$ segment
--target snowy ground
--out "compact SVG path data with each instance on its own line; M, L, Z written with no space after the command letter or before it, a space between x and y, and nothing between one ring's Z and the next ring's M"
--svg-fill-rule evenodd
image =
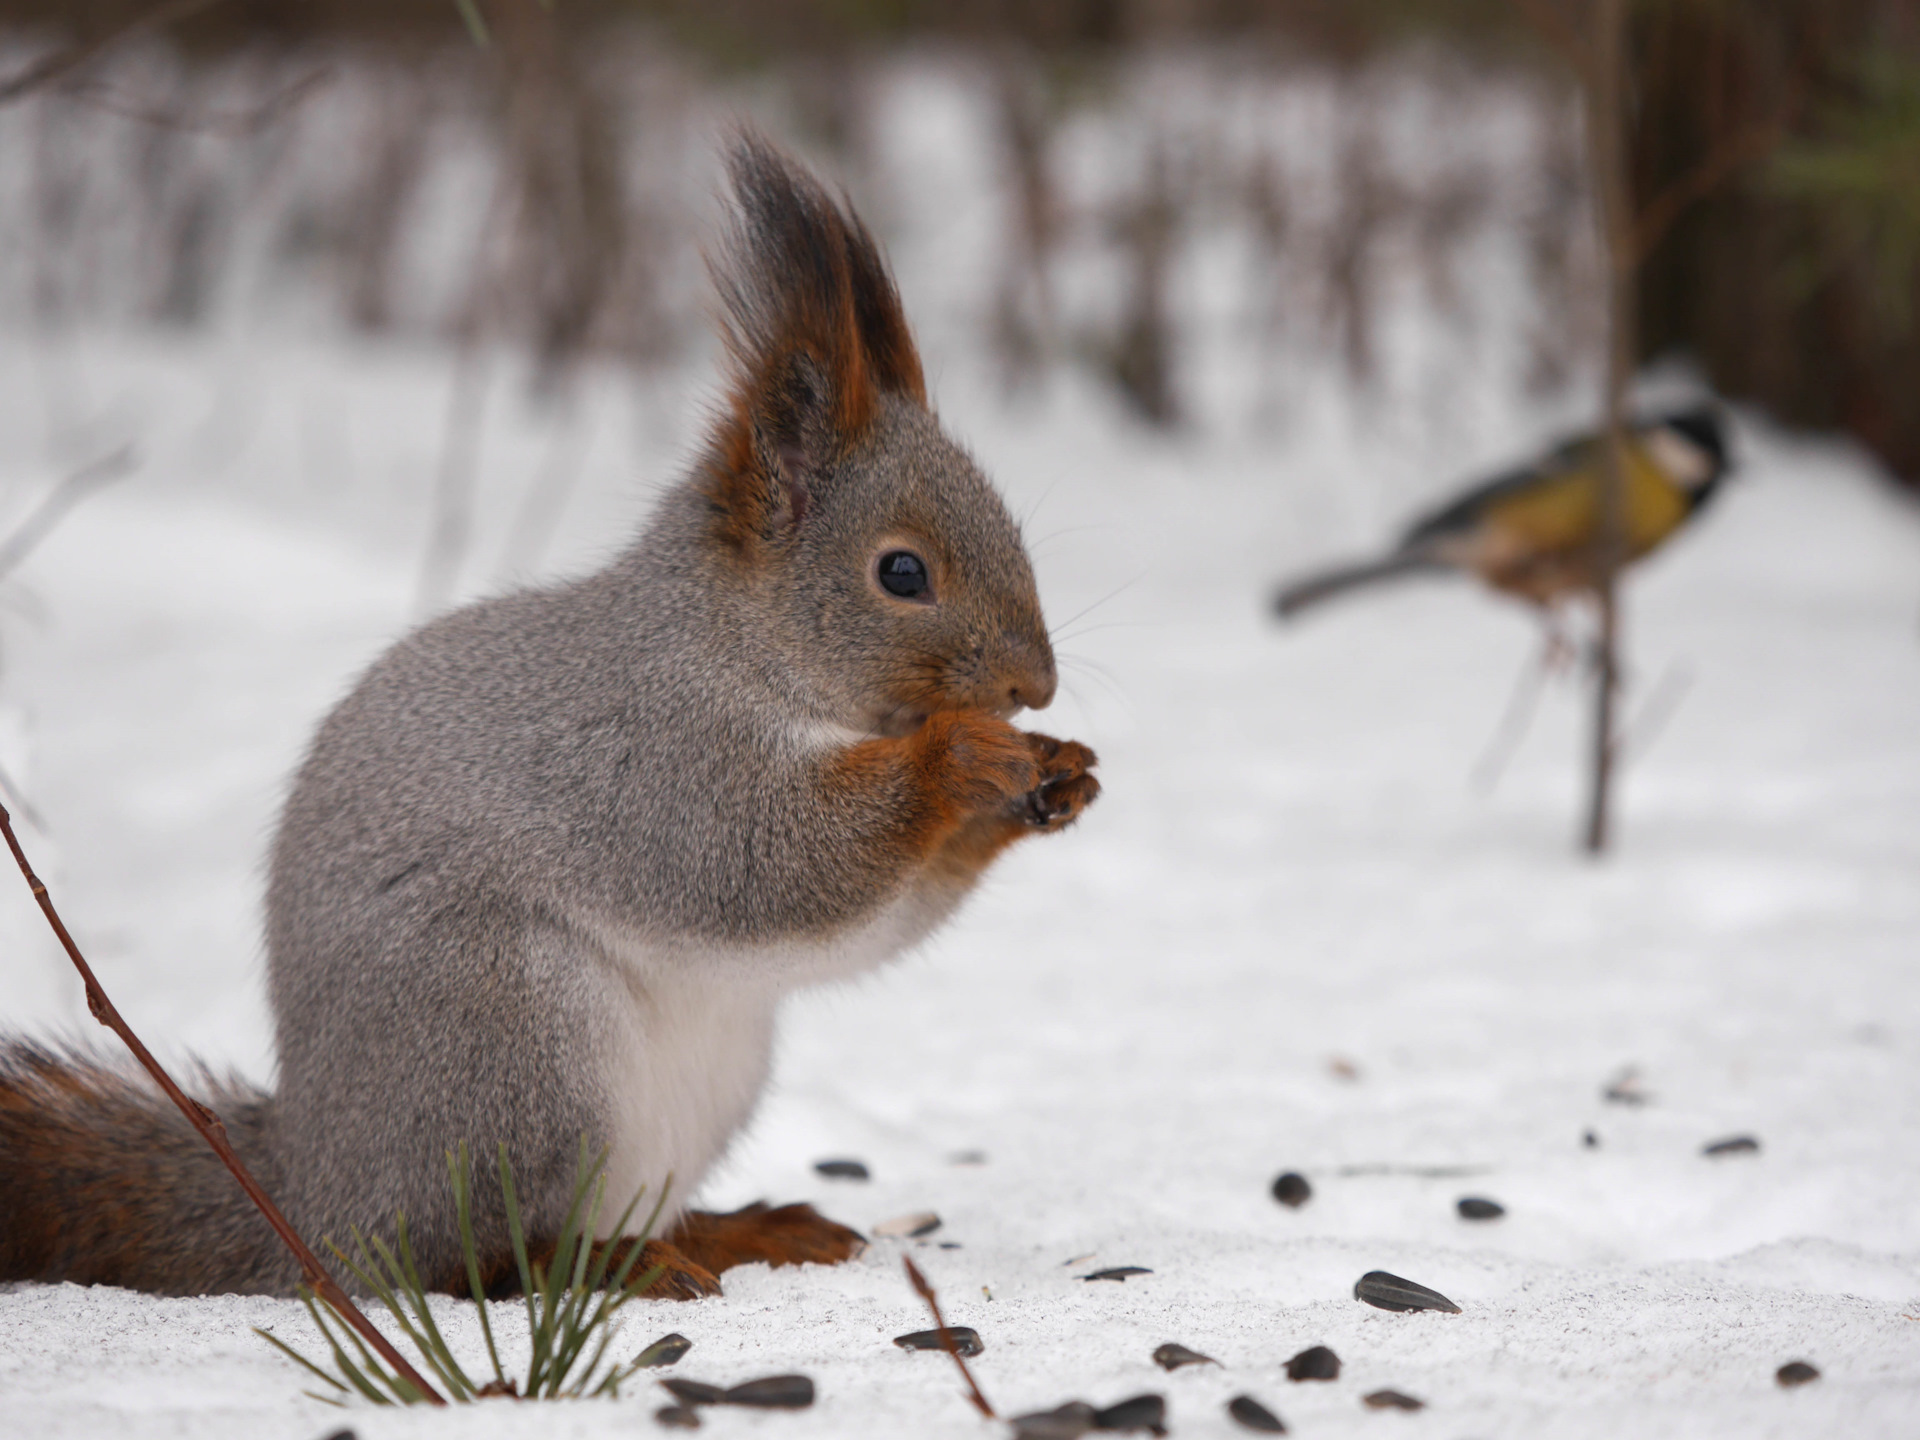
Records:
M1275 575L1375 534L1407 496L1368 478L1384 469L1434 492L1456 476L1341 430L1155 441L1068 388L1008 413L957 367L937 380L946 414L1028 515L1050 612L1066 633L1070 691L1044 725L1097 746L1107 792L1077 831L1015 852L950 932L881 976L791 1005L773 1094L705 1200L808 1199L857 1227L932 1208L945 1225L914 1251L958 1322L983 1334L979 1379L1003 1412L1164 1392L1178 1436L1228 1436L1225 1399L1251 1391L1304 1436L1907 1436L1920 1428L1920 517L1847 454L1743 428L1744 476L1700 528L1644 569L1629 593L1636 705L1680 699L1627 776L1618 854L1596 866L1572 853L1580 711L1558 688L1491 798L1467 783L1535 637L1524 617L1463 587L1406 588L1277 630L1259 604ZM363 351L80 342L0 351L10 505L48 481L43 417L61 407L95 417L94 443L138 436L146 467L75 514L9 586L0 753L45 821L25 836L110 990L156 1049L267 1074L267 1026L255 972L259 859L278 793L308 729L359 668L406 625L446 387L437 357ZM648 1432L658 1393L540 1408L497 1403L454 1414L328 1411L247 1326L306 1338L296 1305L25 1286L0 1293L0 1433L45 1437L262 1436L628 1435ZM946 1361L888 1343L926 1321L886 1240L839 1270L732 1271L723 1300L636 1306L634 1346L674 1328L695 1341L678 1373L722 1383L798 1369L820 1386L809 1413L709 1415L716 1436L980 1436ZM611 379L589 397L582 480L550 556L564 571L612 548L689 438L683 380L637 398ZM6 1024L82 1032L78 990L19 889L0 880ZM558 433L500 391L471 590L491 589L513 499ZM1353 1280L1377 1267L1439 1287L1464 1313L1393 1315L1354 1302ZM1322 1342L1347 1364L1337 1383L1289 1384L1283 1361ZM1420 1415L1370 1413L1359 1397L1387 1385L1427 1400ZM1172 1339L1222 1362L1166 1375L1148 1357ZM1316 1195L1295 1212L1267 1194L1279 1170L1304 1171ZM1649 1102L1605 1103L1603 1083L1634 1064ZM1454 1213L1463 1193L1501 1200L1507 1218L1475 1226ZM862 1157L870 1184L823 1181L812 1161ZM1784 1392L1772 1372L1794 1358L1821 1368L1817 1384ZM1759 1154L1703 1159L1704 1141L1752 1133ZM1154 1272L1119 1285L1075 1278L1117 1264ZM1481 438L1489 457L1523 440L1514 427Z

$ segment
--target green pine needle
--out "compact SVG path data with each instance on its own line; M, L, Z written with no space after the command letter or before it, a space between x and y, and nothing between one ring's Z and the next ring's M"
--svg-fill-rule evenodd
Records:
M664 1209L665 1188L637 1236L627 1241L617 1266L613 1244L595 1245L593 1237L605 1204L607 1150L591 1157L583 1138L571 1201L547 1267L532 1264L506 1146L499 1147L498 1172L509 1239L521 1280L530 1340L527 1374L517 1382L503 1369L488 1312L474 1227L471 1164L465 1141L447 1157L465 1269L494 1378L488 1392L545 1399L618 1396L620 1385L640 1369L644 1352L626 1364L606 1361L620 1329L619 1311L664 1273L658 1264L635 1276L645 1243ZM433 1317L429 1297L413 1253L405 1215L396 1215L393 1243L353 1230L354 1253L326 1242L359 1283L385 1307L402 1334L456 1402L470 1402L482 1396ZM254 1332L345 1398L357 1394L373 1405L415 1404L424 1398L415 1387L383 1366L341 1316L303 1287L299 1293L332 1359L331 1371L263 1329ZM625 1237L645 1188L627 1203L610 1233ZM342 1405L346 1400L306 1391L315 1398Z

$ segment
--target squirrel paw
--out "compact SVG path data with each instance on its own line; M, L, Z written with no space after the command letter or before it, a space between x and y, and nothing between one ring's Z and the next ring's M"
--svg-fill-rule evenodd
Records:
M1031 737L996 716L981 711L935 712L922 727L919 744L947 801L963 814L990 813L1010 803L1016 803L1040 781L1039 758L1030 743Z
M644 1274L658 1265L662 1272L642 1293L649 1299L691 1300L722 1294L721 1283L713 1272L686 1255L674 1244L659 1240L648 1240L635 1267L637 1274Z
M1023 797L1021 813L1026 825L1048 831L1065 828L1099 795L1102 786L1091 771L1098 761L1092 749L1082 744L1035 733L1027 736L1039 773L1038 782Z

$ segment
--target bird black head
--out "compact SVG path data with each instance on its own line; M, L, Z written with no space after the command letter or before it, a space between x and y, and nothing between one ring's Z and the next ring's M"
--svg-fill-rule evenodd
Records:
M1663 417L1656 424L1679 434L1711 457L1716 472L1724 471L1728 464L1724 423L1718 408L1711 405L1704 405Z

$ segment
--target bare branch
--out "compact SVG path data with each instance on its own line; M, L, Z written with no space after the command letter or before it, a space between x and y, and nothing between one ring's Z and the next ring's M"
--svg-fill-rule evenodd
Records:
M129 443L71 473L56 487L13 533L0 542L0 579L11 572L44 539L71 508L89 493L130 473L138 466L135 447Z
M59 80L88 64L104 52L125 40L189 17L221 2L217 0L172 0L98 36L42 57L0 84L0 105L12 101Z
M170 1099L219 1156L245 1192L298 1261L306 1284L360 1334L390 1367L432 1404L445 1405L445 1399L422 1377L360 1311L305 1244L233 1150L221 1119L207 1106L183 1092L120 1015L107 996L54 907L44 883L35 875L13 829L10 812L0 805L0 832L55 934L84 981L89 1009L94 1018L117 1034Z
M996 1413L976 1383L941 1313L934 1290L910 1257L903 1256L903 1262L910 1282L915 1290L928 1304L933 1315L943 1349L953 1358L967 1384L972 1402L985 1419L996 1419Z
M1796 95L1771 119L1724 138L1690 170L1671 181L1642 208L1634 225L1634 260L1643 262L1681 214L1740 170L1770 154L1784 138L1798 100Z
M1588 47L1577 33L1571 22L1548 0L1510 0L1513 6L1569 68L1583 85L1590 83L1591 58Z

